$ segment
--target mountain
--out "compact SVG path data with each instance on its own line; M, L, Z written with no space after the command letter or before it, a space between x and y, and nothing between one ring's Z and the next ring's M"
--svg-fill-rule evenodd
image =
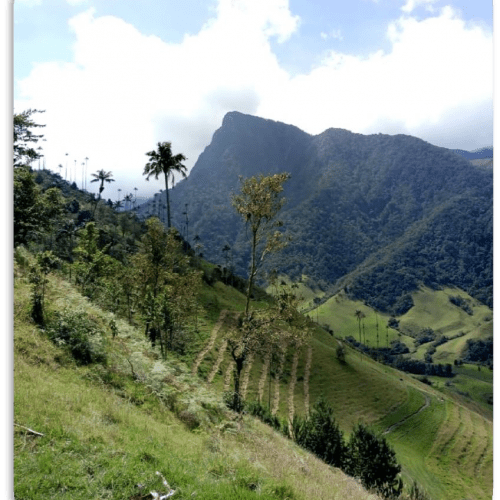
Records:
M288 201L282 212L284 227L293 241L285 250L267 262L267 267L296 278L306 274L331 293L343 287L351 295L383 311L401 314L412 306L409 293L421 284L436 288L445 285L457 286L488 305L492 306L492 170L479 165L474 165L451 150L434 146L420 139L405 135L362 135L339 129L329 129L318 135L310 135L293 126L232 111L225 116L222 125L198 159L189 176L175 187L171 196L174 226L186 235L185 214L187 208L189 223L188 240L192 243L196 234L207 258L223 265L225 261L222 249L227 243L231 248L231 263L237 274L246 275L249 257L245 226L231 207L230 196L239 190L239 177L288 171L292 176L285 186L284 194ZM150 203L141 207L140 215L155 213Z
M452 151L468 160L488 159L493 158L493 147L483 147L485 148L480 148L473 151L467 151L459 149L452 150Z

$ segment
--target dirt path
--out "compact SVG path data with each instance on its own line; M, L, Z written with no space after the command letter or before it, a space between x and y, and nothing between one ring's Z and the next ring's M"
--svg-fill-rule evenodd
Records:
M292 364L288 395L288 417L290 434L292 430L291 427L291 423L293 419L294 415L294 392L296 383L298 362L299 358L299 349L295 349Z
M198 355L193 365L192 370L193 375L197 374L198 369L201 363L208 352L212 349L214 345L220 329L222 326L225 318L228 312L227 310L222 310L218 319L211 333L210 339L202 351Z
M286 348L280 353L279 363L276 374L274 384L274 393L272 406L271 413L272 415L276 415L279 407L280 393L280 378L284 368Z
M228 342L227 339L224 339L219 349L218 356L212 368L212 369L207 378L207 383L212 383L213 379L217 373L222 362L225 354L226 352Z
M310 372L312 361L312 347L308 345L307 353L305 369L304 378L304 398L305 414L309 416L309 384Z
M408 415L401 420L393 424L384 431L384 434L387 434L391 432L395 429L400 426L410 418L416 415L422 411L430 406L431 402L431 397L427 394L425 394L425 401L423 405L416 411L413 413Z
M259 403L262 403L262 401L266 379L269 371L270 361L271 357L269 352L266 352L263 362L262 369L258 384L258 399Z

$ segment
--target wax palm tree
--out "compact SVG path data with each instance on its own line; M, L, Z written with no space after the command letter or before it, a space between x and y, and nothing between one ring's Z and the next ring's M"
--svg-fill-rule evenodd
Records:
M169 196L168 182L169 178L172 178L172 187L174 180L174 172L178 172L184 177L186 177L186 166L181 163L186 160L186 157L182 154L173 155L171 149L171 142L159 142L157 145L157 150L146 153L146 155L150 157L150 161L144 167L143 175L146 175L146 181L152 175L157 181L159 177L163 172L165 178L167 213L167 227L171 228L171 220Z
M94 216L97 205L101 198L102 191L104 190L104 183L106 182L110 183L115 181L115 179L112 179L112 171L107 172L102 169L90 175L95 178L90 181L93 182L100 182L99 192L99 196L96 201L92 217Z
M121 200L117 200L117 201L113 203L113 208L118 211L119 209L123 207L123 204Z
M130 192L130 194L124 196L125 208L126 209L127 209L127 205L129 210L130 210L130 206L133 200L133 196Z
M361 337L361 321L365 316L365 315L361 310L357 309L355 312L355 315L358 321L359 335L359 339L360 345L362 340Z
M104 189L104 182L108 182L108 183L116 181L114 180L116 179L112 179L112 172L106 172L106 171L102 169L95 172L97 173L92 173L91 176L95 178L90 181L93 182L99 182L101 183L99 189L99 201L101 198L101 194Z

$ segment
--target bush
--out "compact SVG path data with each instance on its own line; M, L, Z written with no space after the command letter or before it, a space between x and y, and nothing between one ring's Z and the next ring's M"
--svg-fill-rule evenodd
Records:
M355 428L351 436L347 446L347 456L346 471L349 475L359 478L366 489L374 489L384 497L399 496L402 488L402 480L397 476L401 470L401 466L397 463L395 453L383 437L378 436L362 424L358 424Z
M47 326L47 333L50 339L58 345L64 347L69 350L74 359L80 364L86 365L93 363L106 363L106 355L104 351L96 342L91 340L97 334L97 328L95 324L85 313L71 312L56 312L54 320Z
M346 448L342 434L334 417L332 408L321 396L316 402L310 414L309 418L305 419L295 416L292 423L293 434L296 442L304 448L312 452L328 464L337 467L343 467L346 456Z
M273 415L268 407L263 405L257 401L246 403L246 411L250 414L259 418L263 422L269 425L275 429L279 431L285 432L287 429L287 424L282 423L277 415Z

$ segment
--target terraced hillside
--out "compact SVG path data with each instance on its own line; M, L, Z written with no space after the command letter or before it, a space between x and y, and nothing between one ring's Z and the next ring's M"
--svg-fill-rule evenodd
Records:
M27 281L19 277L16 287L16 382L15 423L48 435L47 439L38 440L21 428L15 430L16 466L21 482L19 498L37 498L32 485L51 495L64 486L66 492L60 498L84 498L77 491L85 490L100 498L111 487L121 463L134 478L121 477L121 491L133 492L138 480L156 485L151 469L169 471L164 474L187 494L214 488L223 493L237 479L242 491L250 484L260 484L269 499L275 486L290 481L290 474L275 471L270 462L286 458L255 458L268 472L260 474L254 467L242 469L241 457L257 456L255 447L249 452L250 442L259 437L247 431L244 450L223 433L214 438L209 431L207 443L186 435L192 450L179 450L169 436L180 432L178 418L186 426L230 429L240 424L226 422L221 408L222 392L232 388L233 363L227 349L226 336L235 325L236 314L244 308L244 296L220 282L203 286L199 316L193 326L193 341L182 358L171 357L165 362L160 359L158 347L152 348L142 332L117 318L118 336L113 341L108 332L99 339L108 348L108 367L83 367L74 373L65 358L27 322L29 291ZM259 400L282 418L305 414L321 394L333 405L337 422L347 435L355 423L362 421L384 434L395 450L408 485L414 479L436 500L463 498L491 499L492 481L492 421L480 405L466 404L459 394L437 384L430 386L413 377L376 362L345 344L342 340L316 325L309 344L298 350L287 349L274 355L257 354L248 359L242 375L242 390L247 400ZM62 279L53 277L49 297L52 310L84 311L106 330L113 313L101 313ZM231 450L231 460L218 459L206 478L203 447ZM328 498L311 492L312 482L293 486L297 498ZM140 434L154 428L156 439L168 444L139 443L132 433ZM50 478L61 467L66 471L61 483L43 482L43 474ZM477 382L488 384L488 371L475 372ZM327 482L319 479L319 488L336 489L340 498L349 498ZM195 472L186 476L176 463L190 464ZM54 458L55 452L72 457L65 466ZM338 343L343 344L346 352L345 363L337 358ZM338 301L346 310L351 306L345 301ZM159 407L156 398L164 402ZM125 431L124 425L134 432Z
M171 487L177 499L248 500L258 498L264 500L327 498L363 500L378 500L377 496L366 491L352 478L328 466L255 418L244 416L240 418L225 408L220 395L191 374L185 363L173 356L163 359L140 330L90 302L64 280L56 276L50 276L46 300L50 313L61 312L68 315L82 315L96 327L97 331L92 337L91 344L104 349L108 360L105 364L76 365L62 345L56 346L30 320L30 287L26 278L16 272L14 316L15 337L14 342L14 478L15 498L19 500L113 498L136 500L166 495ZM198 319L200 332L208 336L215 326L209 310ZM113 339L108 328L110 320L116 321L117 336Z
M298 413L304 416L312 403L322 394L332 404L341 429L349 434L354 423L362 421L373 426L387 437L403 466L403 474L411 484L411 478L416 479L434 499L475 498L490 498L492 485L492 425L491 414L464 402L462 398L444 386L445 380L434 376L434 387L424 384L412 376L382 365L346 346L346 364L337 360L336 349L341 341L317 326L311 342L300 351L287 351L281 356L255 356L248 361L244 371L244 392L248 400L258 400L270 407L272 412L284 417ZM224 330L231 327L231 317L223 310L193 367L193 371L206 379L207 384L222 390L231 390L232 362L224 340ZM353 313L352 320L346 316L337 318L340 324L351 324L351 329L359 329ZM339 300L337 310L351 309L353 304ZM396 330L390 330L390 338L401 338ZM378 317L381 332L384 318ZM485 312L478 306L481 315Z

